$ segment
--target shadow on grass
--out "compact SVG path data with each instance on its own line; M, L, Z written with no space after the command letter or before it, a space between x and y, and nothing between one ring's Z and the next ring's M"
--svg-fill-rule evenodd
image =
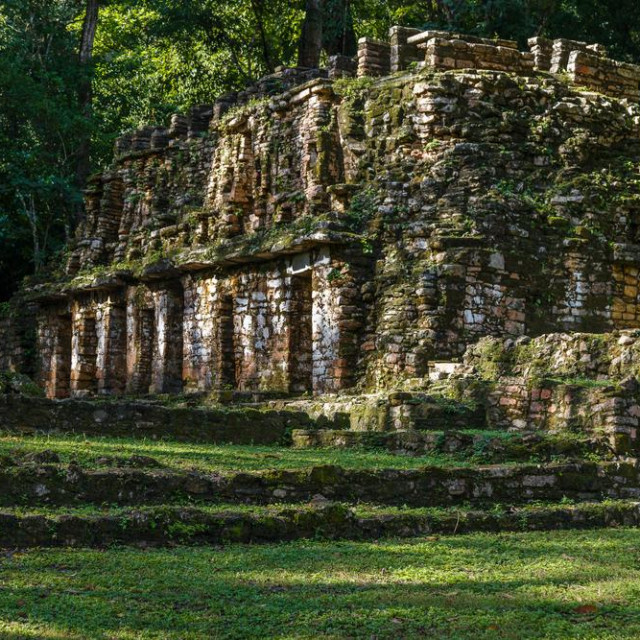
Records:
M513 534L498 536L483 534L429 540L331 543L302 542L264 546L234 545L223 549L179 548L172 550L139 551L121 548L104 551L40 551L17 555L2 562L0 600L0 638L181 638L379 638L614 638L622 640L640 637L640 569L638 565L637 530L607 531Z

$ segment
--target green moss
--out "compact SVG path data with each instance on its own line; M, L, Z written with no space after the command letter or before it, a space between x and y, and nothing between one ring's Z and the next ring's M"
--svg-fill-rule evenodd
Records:
M506 364L510 362L511 355L505 349L501 340L489 337L481 339L473 348L474 354L476 357L474 363L480 375L483 380L496 380L501 376Z
M343 98L347 101L353 101L361 98L369 92L369 91L375 83L375 79L368 76L363 76L361 77L346 77L335 80L333 84L333 89L335 93Z
M44 397L44 391L27 376L22 374L8 371L0 372L0 395L10 393L17 393L31 397Z
M375 189L370 186L366 186L355 193L352 198L349 207L344 215L346 226L352 231L356 232L362 230L366 223L374 217L377 211L378 205L378 195Z

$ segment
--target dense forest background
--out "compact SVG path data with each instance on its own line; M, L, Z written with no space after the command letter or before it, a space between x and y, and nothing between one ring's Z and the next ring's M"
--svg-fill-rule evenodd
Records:
M614 58L640 63L640 2L636 0L97 0L0 0L0 301L10 296L25 275L37 273L45 262L62 249L82 216L82 191L88 175L109 163L114 139L124 131L149 123L164 123L170 113L213 100L216 95L239 88L282 65L295 65L302 53L301 41L314 36L312 14L324 20L323 48L330 53L336 39L350 48L361 35L384 37L392 24L430 28L453 28L469 33L518 39L523 47L532 34L604 43ZM330 31L339 22L339 32Z

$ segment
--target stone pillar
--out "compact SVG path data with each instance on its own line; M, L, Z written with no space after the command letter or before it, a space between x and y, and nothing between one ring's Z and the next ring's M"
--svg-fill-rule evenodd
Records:
M539 71L550 71L553 52L553 41L543 37L533 37L528 40L529 49L534 58L534 68Z
M63 307L44 308L40 311L37 321L37 350L40 360L38 368L38 380L48 398L64 398L69 396L70 388L71 358L72 328L71 316L67 305Z
M74 301L72 307L72 332L70 389L73 396L85 396L96 392L97 388L96 367L98 340L95 311L92 301Z
M293 206L290 214L292 218L303 213L302 208L308 203L311 212L317 211L322 212L326 211L329 204L328 186L342 181L342 170L339 153L338 133L334 124L333 109L334 105L331 86L324 81L317 81L317 84L303 92L306 96L306 109L300 127L300 136L303 142L300 163L300 173L306 201ZM287 222L281 215L279 221Z
M390 69L391 73L407 69L410 63L421 61L424 57L421 53L416 44L409 44L407 39L422 32L416 29L399 26L394 26L389 29L390 49Z
M362 305L359 299L359 288L356 280L353 256L347 260L335 255L330 255L328 249L323 249L318 254L314 263L312 286L312 385L314 394L332 393L347 388L353 384L355 377L360 333L362 329Z
M218 297L218 277L189 276L183 278L184 302L183 333L183 371L182 375L186 392L208 391L212 388L216 374L215 356L217 347L215 339L215 332L219 319L215 304Z
M155 310L155 331L152 360L150 393L182 393L182 380L183 340L182 330L183 312L183 293L181 285L178 281L158 286L153 288L153 295Z
M365 37L358 41L358 69L357 73L358 77L367 76L384 76L389 74L391 70L391 63L390 59L391 53L391 49L389 44L384 42Z
M239 121L228 135L224 137L214 152L209 184L207 188L207 205L220 213L221 226L219 231L226 237L236 236L246 231L252 217L255 173L255 162L251 129L246 118Z
M114 298L114 295L108 295L96 308L96 324L98 340L97 349L96 367L97 389L98 393L107 395L124 393L126 383L126 310L123 302Z

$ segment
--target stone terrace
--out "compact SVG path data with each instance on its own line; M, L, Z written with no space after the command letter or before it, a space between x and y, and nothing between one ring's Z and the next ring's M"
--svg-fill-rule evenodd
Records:
M520 52L515 41L496 39L488 39L444 31L422 31L401 27L392 27L389 43L362 37L359 42L357 72L359 76L381 76L404 70L413 65L417 68L426 67L441 70L469 69L506 71L526 76L538 72L565 73L573 84L608 95L637 101L640 97L640 67L610 59L602 45L562 39L551 40L543 37L533 37L529 41L530 52Z
M172 118L168 127L145 127L118 139L112 167L91 179L86 195L86 214L63 273L22 290L0 322L0 547L252 542L315 538L351 538L640 524L640 141L639 68L609 60L601 45L532 38L529 52L520 52L514 42L394 27L387 42L361 39L357 59L334 57L327 69L282 69L253 86Z
M86 198L87 216L72 250L63 279L27 290L21 318L1 319L0 366L34 374L49 397L227 391L289 395L385 390L404 384L427 387L437 361L461 358L468 346L487 335L509 338L561 331L607 331L637 328L640 255L635 178L628 168L636 161L640 139L638 97L640 68L608 60L601 46L563 40L531 39L531 52L519 52L514 42L394 27L388 43L361 39L357 61L334 57L328 70L284 69L246 90L173 117L169 128L145 127L118 140L113 168L91 179ZM605 179L616 183L620 197L606 200L593 190ZM620 175L606 177L611 157L620 165ZM354 76L384 76L368 83Z

